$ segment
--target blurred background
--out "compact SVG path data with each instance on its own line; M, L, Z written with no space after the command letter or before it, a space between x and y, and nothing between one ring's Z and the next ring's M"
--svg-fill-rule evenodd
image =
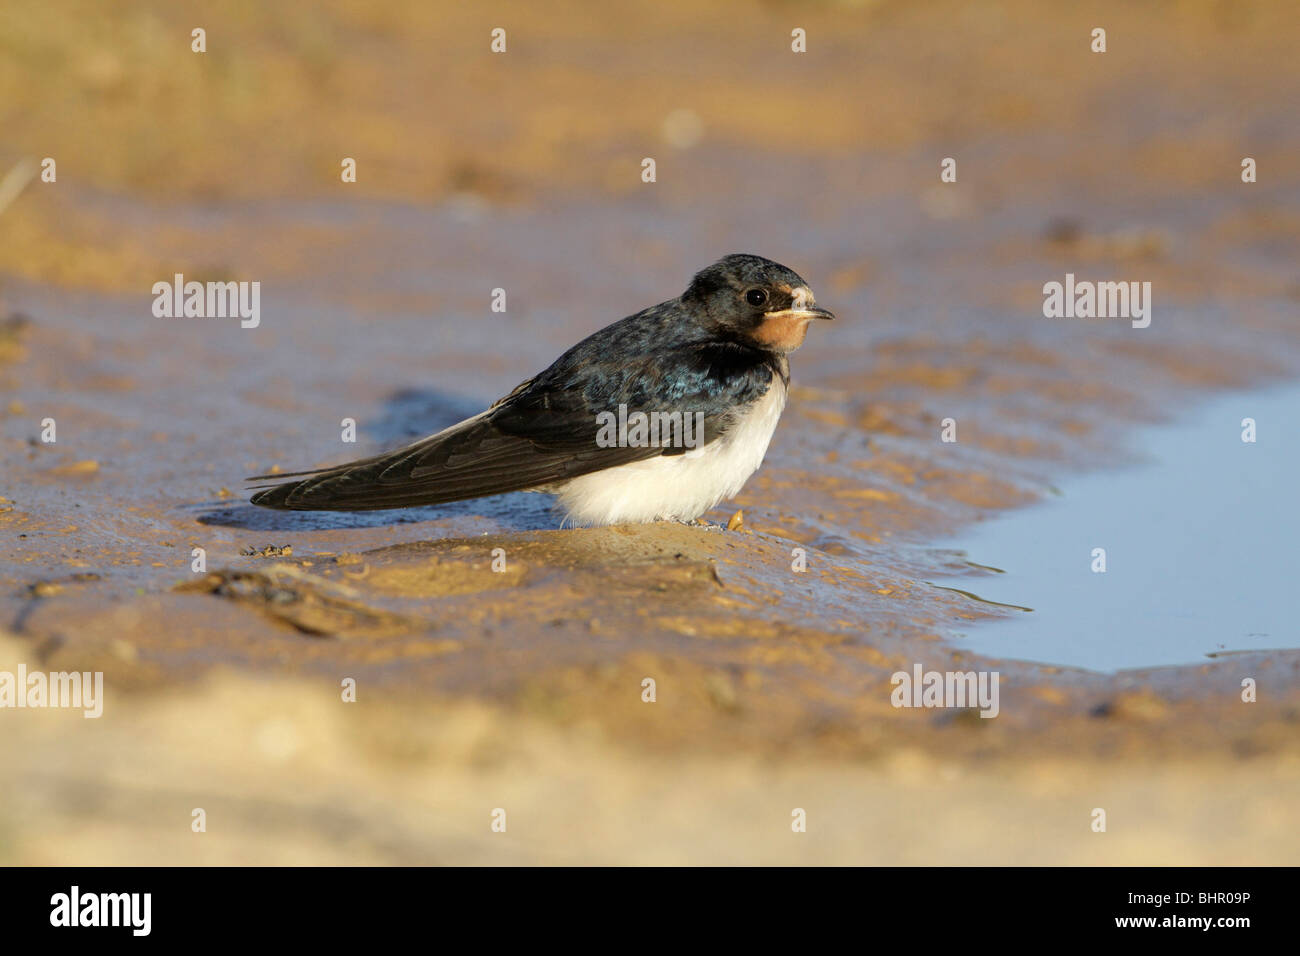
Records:
M53 711L0 711L0 862L24 864L463 863L1294 863L1300 654L1274 650L1183 667L1109 673L977 657L956 633L1004 612L925 583L971 567L934 542L986 518L1045 498L1068 476L1118 464L1132 427L1173 419L1205 393L1292 378L1300 369L1297 7L1275 2L677 2L636 3L0 2L0 669L104 670L109 694L101 720ZM841 319L795 354L792 399L763 469L715 522L744 509L742 533L659 527L562 532L544 497L521 495L392 515L277 515L242 503L245 474L319 466L393 446L478 411L597 327L681 292L693 272L731 251L760 253L797 269ZM892 709L889 674L914 664L1002 669L1000 718ZM1153 327L1043 320L1042 285L1067 273L1154 283ZM174 276L262 283L262 325L154 318L151 286ZM963 421L960 445L939 446L934 424L950 414ZM1258 705L1239 703L1242 673L1268 678ZM338 442L342 418L358 420L358 445ZM509 573L491 573L490 548L505 548ZM791 809L808 810L808 833L790 832ZM1089 829L1097 806L1114 821L1106 834ZM58 443L38 439L45 417L58 421ZM494 808L508 810L507 833L489 831ZM343 679L358 681L357 704L340 701ZM816 573L789 573L798 546ZM1256 160L1258 182L1241 182L1242 157ZM208 832L191 832L192 809L207 810ZM940 161L952 157L958 181L940 183ZM46 156L57 160L56 183L37 175Z

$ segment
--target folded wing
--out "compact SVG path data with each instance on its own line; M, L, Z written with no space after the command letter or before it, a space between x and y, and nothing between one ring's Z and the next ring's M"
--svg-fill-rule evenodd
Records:
M596 471L678 450L659 447L602 447L598 442L597 414L626 405L629 410L698 410L705 414L704 444L717 439L731 424L736 404L751 393L760 394L771 380L771 370L736 376L738 357L710 346L693 346L678 356L657 354L638 361L590 362L565 367L563 358L537 378L524 383L487 411L410 445L388 453L313 472L256 476L249 481L277 481L252 496L252 504L276 509L358 511L430 505L547 486ZM686 373L664 374L665 369Z

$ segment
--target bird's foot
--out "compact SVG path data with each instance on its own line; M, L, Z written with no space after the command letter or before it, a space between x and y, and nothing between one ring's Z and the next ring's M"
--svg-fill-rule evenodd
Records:
M720 531L724 529L723 525L706 520L705 518L698 518L690 519L674 518L670 520L682 525L703 530Z

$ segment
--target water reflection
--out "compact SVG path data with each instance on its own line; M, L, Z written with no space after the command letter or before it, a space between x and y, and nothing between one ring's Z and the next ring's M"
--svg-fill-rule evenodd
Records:
M943 545L963 550L973 563L1006 571L980 577L971 597L982 602L1034 608L1032 614L1016 614L974 627L962 640L971 650L988 655L1105 670L1194 663L1229 653L1300 646L1294 603L1300 523L1296 476L1300 471L1300 385L1215 397L1175 424L1142 430L1133 445L1147 463L1065 481L1062 496L982 525L970 534ZM1255 442L1243 441L1247 418L1256 424ZM1105 571L1098 573L1096 549L1104 549Z

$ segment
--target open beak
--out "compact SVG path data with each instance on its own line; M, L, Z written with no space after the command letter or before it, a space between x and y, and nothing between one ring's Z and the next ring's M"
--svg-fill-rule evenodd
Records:
M799 308L793 308L765 313L765 319L793 318L818 319L831 320L835 318L834 314L828 310L817 307L803 307Z

